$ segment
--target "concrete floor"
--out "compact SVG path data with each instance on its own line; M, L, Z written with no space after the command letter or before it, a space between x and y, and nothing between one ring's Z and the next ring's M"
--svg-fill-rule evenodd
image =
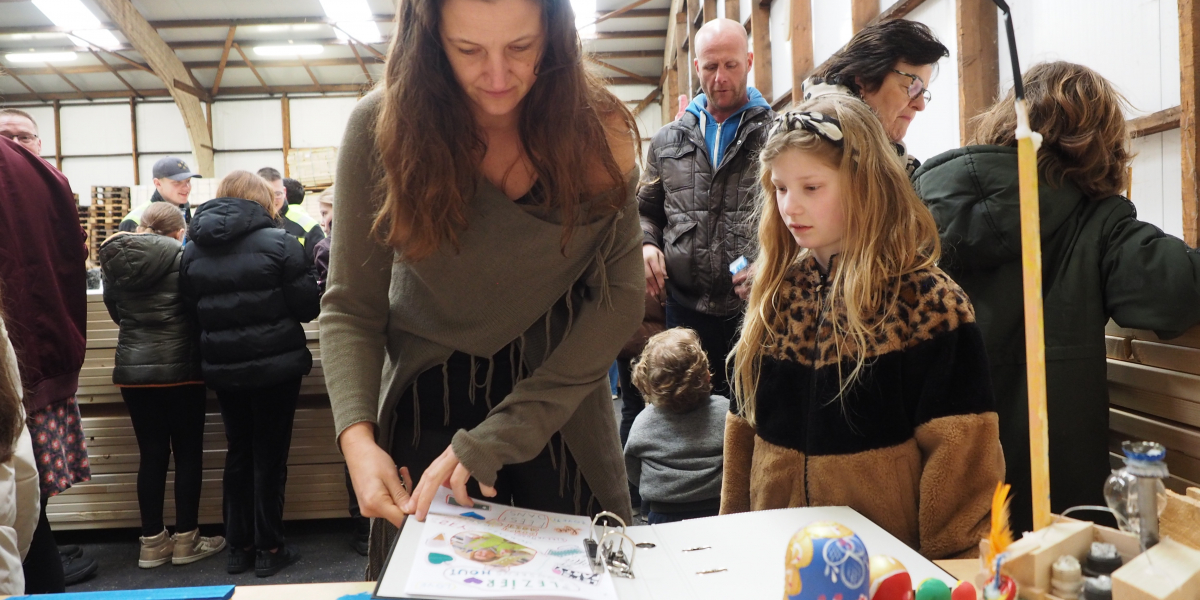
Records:
M362 581L367 559L359 555L350 547L351 521L347 519L292 521L286 523L287 544L294 546L301 554L300 560L270 578L257 578L252 570L238 575L226 574L227 551L190 565L176 566L168 564L152 569L140 569L137 564L139 550L138 529L55 532L58 544L79 544L84 550L84 556L97 559L100 567L95 575L66 589L71 592L199 586L228 584L243 585ZM203 535L221 534L221 525L201 527Z

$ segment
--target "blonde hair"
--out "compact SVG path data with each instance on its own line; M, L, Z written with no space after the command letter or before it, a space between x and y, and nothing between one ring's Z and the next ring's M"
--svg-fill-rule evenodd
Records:
M777 131L769 137L759 155L761 191L757 205L759 256L742 331L729 360L732 366L732 387L740 413L752 423L764 347L775 345L780 337L774 324L788 316L780 294L790 269L811 254L797 244L777 209L776 189L772 184L772 162L783 153L792 150L803 152L839 170L841 181L841 202L845 218L840 251L828 290L831 337L838 357L850 356L855 364L849 374L843 373L839 359L840 399L861 373L869 338L879 335L896 314L902 275L934 266L941 252L934 218L915 193L902 164L877 117L864 102L847 94L829 94L799 105L798 110L819 112L838 121L843 135L842 148L806 129Z
M318 204L324 204L333 205L335 196L334 191L334 186L330 186L330 187L320 193L318 197Z
M276 218L273 191L267 181L256 174L243 170L236 170L231 172L220 181L216 194L217 197L226 197L239 198L255 202L263 207L271 218Z
M686 413L700 406L711 397L712 386L708 360L695 331L684 328L672 328L650 337L632 372L632 383L650 404L667 411L679 413Z
M1133 156L1124 110L1130 104L1106 79L1088 67L1063 61L1034 64L1022 77L1031 128L1044 136L1038 156L1038 169L1052 185L1059 186L1066 180L1073 182L1091 199L1101 199L1122 193L1128 187L1129 169ZM1010 90L1007 95L974 120L977 128L970 143L1016 147L1014 93Z
M186 226L184 218L179 208L167 202L157 202L152 204L144 211L137 229L139 233L151 232L160 235L170 237Z

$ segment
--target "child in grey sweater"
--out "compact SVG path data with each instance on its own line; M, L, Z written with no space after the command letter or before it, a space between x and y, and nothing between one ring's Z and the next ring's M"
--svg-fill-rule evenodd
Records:
M657 334L650 338L633 371L633 383L650 405L638 415L631 428L624 452L630 482L639 487L649 524L663 523L717 515L721 491L724 424L729 405L729 400L711 394L711 378L708 361L696 333L690 329L675 328Z

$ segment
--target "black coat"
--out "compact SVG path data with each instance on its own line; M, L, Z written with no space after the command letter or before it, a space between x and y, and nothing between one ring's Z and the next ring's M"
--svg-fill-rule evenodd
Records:
M1167 339L1200 322L1200 253L1150 224L1137 220L1133 203L1120 196L1091 200L1071 181L1052 186L1043 174L1039 182L1051 492L1051 508L1056 514L1071 506L1103 504L1102 488L1109 473L1109 404L1104 329L1110 318L1123 327L1154 330ZM959 283L971 299L987 347L1009 480L1013 487L1012 522L1015 531L1028 531L1032 524L1026 366L1025 362L1017 150L1009 147L971 146L930 158L915 174L915 188L931 210L938 225L943 249L942 268Z
M151 233L121 235L111 238L100 247L99 256L104 282L104 301L112 318L120 327L112 379L115 384L129 386L171 385L202 381L196 323L179 289L179 276L182 247L175 239Z
M204 382L217 391L245 390L273 386L307 374L313 364L301 323L313 320L320 312L319 293L314 273L298 240L277 227L264 209L255 202L235 198L217 198L198 207L190 223L182 261L182 290L195 304L201 330Z

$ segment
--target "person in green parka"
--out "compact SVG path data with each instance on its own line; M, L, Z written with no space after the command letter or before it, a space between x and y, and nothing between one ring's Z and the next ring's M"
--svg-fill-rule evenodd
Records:
M1109 416L1104 329L1110 318L1123 327L1152 330L1167 339L1200 322L1200 253L1155 226L1138 220L1134 204L1122 196L1129 179L1130 139L1122 109L1128 103L1103 76L1086 67L1063 61L1035 65L1023 77L1032 128L1044 136L1038 156L1046 342L1051 499L1055 514L1075 505L1104 505L1102 487L1109 472ZM1009 482L1013 487L1012 524L1016 532L1031 530L1031 494L1020 248L1018 173L1013 92L979 117L972 145L931 158L914 175L914 186L936 218L943 246L942 266L969 295L986 340Z

